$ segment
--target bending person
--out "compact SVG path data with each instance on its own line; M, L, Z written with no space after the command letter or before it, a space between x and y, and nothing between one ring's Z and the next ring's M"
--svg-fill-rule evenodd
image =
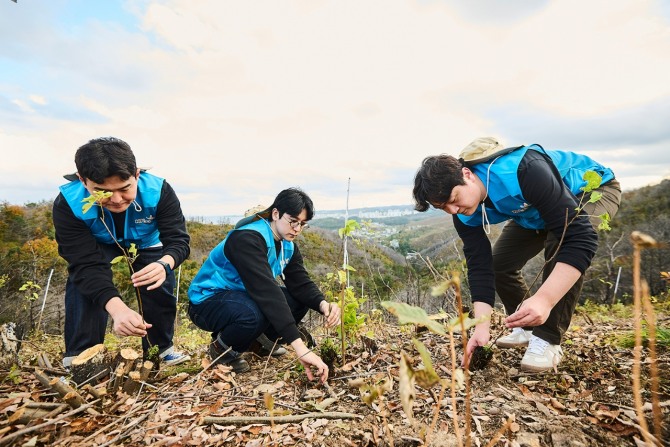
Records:
M244 219L213 249L189 287L189 316L196 326L213 334L208 353L214 362L230 365L236 373L249 371L250 366L241 356L259 336L291 345L311 381L316 376L323 382L328 378L328 368L321 358L309 349L302 339L298 326L310 308L324 314L326 328L339 324L341 313L337 303L328 303L306 272L301 255L294 240L306 228L314 213L313 202L304 192L295 187L280 191L271 206L264 211ZM280 287L276 277L281 277L284 287Z
M174 322L176 314L175 277L173 270L190 255L189 238L179 201L173 189L164 179L140 170L136 165L135 157L129 145L120 139L110 137L95 139L80 147L75 154L76 175L66 176L70 182L60 187L60 193L54 201L53 218L59 254L68 262L68 277L65 294L65 354L62 365L69 367L74 357L88 348L103 343L109 314L112 318L114 331L117 335L142 337L142 347L147 358L150 346L157 346L160 359L167 365L175 365L187 361L190 357L173 349ZM114 283L110 260L123 254L118 245L127 249L134 243L139 255L133 264L134 273L131 278L134 286L140 289L144 318L126 305ZM82 200L98 191L108 192L112 195L85 213L82 209Z
M476 346L486 345L490 338L490 316L497 291L507 313L506 325L513 333L497 339L498 347L528 346L521 362L522 370L543 371L553 369L562 359L561 340L570 323L581 290L584 274L598 248L598 236L595 229L600 223L599 216L607 212L612 219L618 210L621 196L620 186L612 171L584 155L563 151L549 151L536 144L505 149L493 138L481 138L472 142L463 152L481 151L495 155L474 165L445 154L425 158L415 177L413 193L417 211L425 211L431 206L453 215L454 226L463 241L475 318L485 317L485 321L477 325L469 341L464 359L465 364ZM543 270L543 283L534 294L530 294L521 274L522 267L542 250L548 263ZM589 203L589 194L580 201L586 171L594 171L602 177L602 184L595 191L603 195L598 202ZM507 221L492 249L487 236L489 225Z

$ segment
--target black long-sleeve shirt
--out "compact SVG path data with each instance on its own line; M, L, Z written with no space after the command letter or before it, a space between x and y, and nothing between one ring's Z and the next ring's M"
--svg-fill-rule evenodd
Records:
M230 233L224 247L224 254L238 272L248 294L257 304L270 323L286 343L290 343L300 337L297 326L283 292L275 279L267 258L267 248L266 243L262 235L256 231L250 230L237 230ZM304 266L298 246L294 243L294 252L283 273L283 281L288 291L294 299L312 309L320 312L319 305L324 298L321 292L310 278ZM281 242L275 242L278 255L281 248Z
M569 223L556 257L556 262L560 262L573 266L583 274L589 266L598 246L598 236L586 215L582 213L576 219L572 219L579 204L577 199L563 182L553 162L545 155L530 149L521 160L517 174L523 196L528 203L537 209L545 223L545 229L551 232L560 240L565 227L567 210ZM464 244L464 252L468 269L468 278L473 301L481 301L493 306L495 299L495 285L491 244L482 226L472 227L464 224L455 214L453 218L455 227ZM485 206L495 208L494 204L487 197Z
M113 284L111 266L100 245L84 222L76 217L63 195L59 194L53 204L53 218L59 254L68 262L69 278L81 292L103 308L112 297L120 297L120 293ZM164 180L157 208L156 218L162 249L162 255L171 255L175 261L175 268L189 256L190 250L189 244L190 239L186 229L185 221L178 198L170 185ZM125 218L125 211L114 218ZM116 225L116 228L123 228L123 225ZM116 237L123 237L118 233Z

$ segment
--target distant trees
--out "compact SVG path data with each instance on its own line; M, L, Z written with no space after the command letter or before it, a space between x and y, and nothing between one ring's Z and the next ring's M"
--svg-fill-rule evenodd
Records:
M463 271L465 302L468 296L465 267L461 251L461 244L449 219L441 215L418 221L421 216L411 215L398 233L387 235L353 237L349 246L349 264L357 270L351 277L352 285L360 295L369 296L370 305L382 300L400 300L432 310L445 308L448 303L438 302L427 293L433 279L422 260L408 261L405 257L415 252L429 260L438 271L456 270ZM30 305L35 317L41 309L46 283L53 268L53 274L42 325L45 330L58 333L62 330L64 288L67 276L66 263L57 255L52 216L52 203L44 201L20 206L0 201L0 324L12 320L25 330L34 325L30 320ZM659 184L624 193L620 211L612 222L612 231L600 233L599 249L586 277L582 298L599 303L630 302L632 296L630 231L643 231L662 243L670 241L670 179ZM342 242L335 230L343 225L341 219L329 223L333 230L315 227L303 233L298 242L307 266L317 283L326 280L326 275L341 268L343 252ZM182 264L179 276L180 302L185 303L188 286L209 253L233 227L229 223L213 224L193 220L186 223L191 239L191 257ZM661 279L660 272L670 271L670 247L644 251L642 255L641 276L648 281L652 296L667 294L668 283ZM127 275L121 264L114 267L114 274L122 293L132 298L132 286L127 280ZM39 298L29 302L20 288L29 281L42 287ZM539 257L537 262L531 262L524 273L530 283L543 263ZM621 266L621 273L616 297L613 290ZM490 239L495 240L499 228L494 228ZM398 250L391 249L391 240L395 241ZM376 243L373 239L383 241L386 246Z

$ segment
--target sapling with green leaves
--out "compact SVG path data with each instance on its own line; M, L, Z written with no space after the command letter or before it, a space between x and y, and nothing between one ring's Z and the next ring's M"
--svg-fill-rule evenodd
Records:
M349 342L353 341L360 332L366 326L367 315L359 312L360 307L367 299L363 296L357 297L353 287L349 285L349 274L357 270L348 264L348 256L346 246L343 265L335 273L331 272L326 275L326 280L319 285L327 302L338 302L342 313L340 323L337 331L340 338L340 352L343 364L346 360L346 347ZM346 241L353 231L360 228L360 224L354 220L349 219L338 231L339 236ZM326 338L321 348L322 358L336 359L337 349L330 339Z
M24 292L24 296L26 300L26 307L28 308L30 321L31 329L33 328L33 309L32 311L33 304L39 297L38 293L42 288L37 284L32 281L26 281L19 289L19 291Z

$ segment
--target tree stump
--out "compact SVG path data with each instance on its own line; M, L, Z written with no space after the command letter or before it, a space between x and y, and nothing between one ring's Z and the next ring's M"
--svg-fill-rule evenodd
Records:
M99 380L107 374L101 374L105 370L109 370L110 363L106 355L106 350L103 344L98 344L82 352L72 360L71 369L72 379L75 383L80 384L92 378L97 376Z
M18 363L18 349L19 345L16 340L15 331L15 323L11 322L0 326L0 369L9 370L13 365Z
M122 375L126 376L130 371L134 370L140 356L138 352L130 348L124 348L119 351L113 363L114 365L114 370L116 370L120 364L124 365L122 372Z

